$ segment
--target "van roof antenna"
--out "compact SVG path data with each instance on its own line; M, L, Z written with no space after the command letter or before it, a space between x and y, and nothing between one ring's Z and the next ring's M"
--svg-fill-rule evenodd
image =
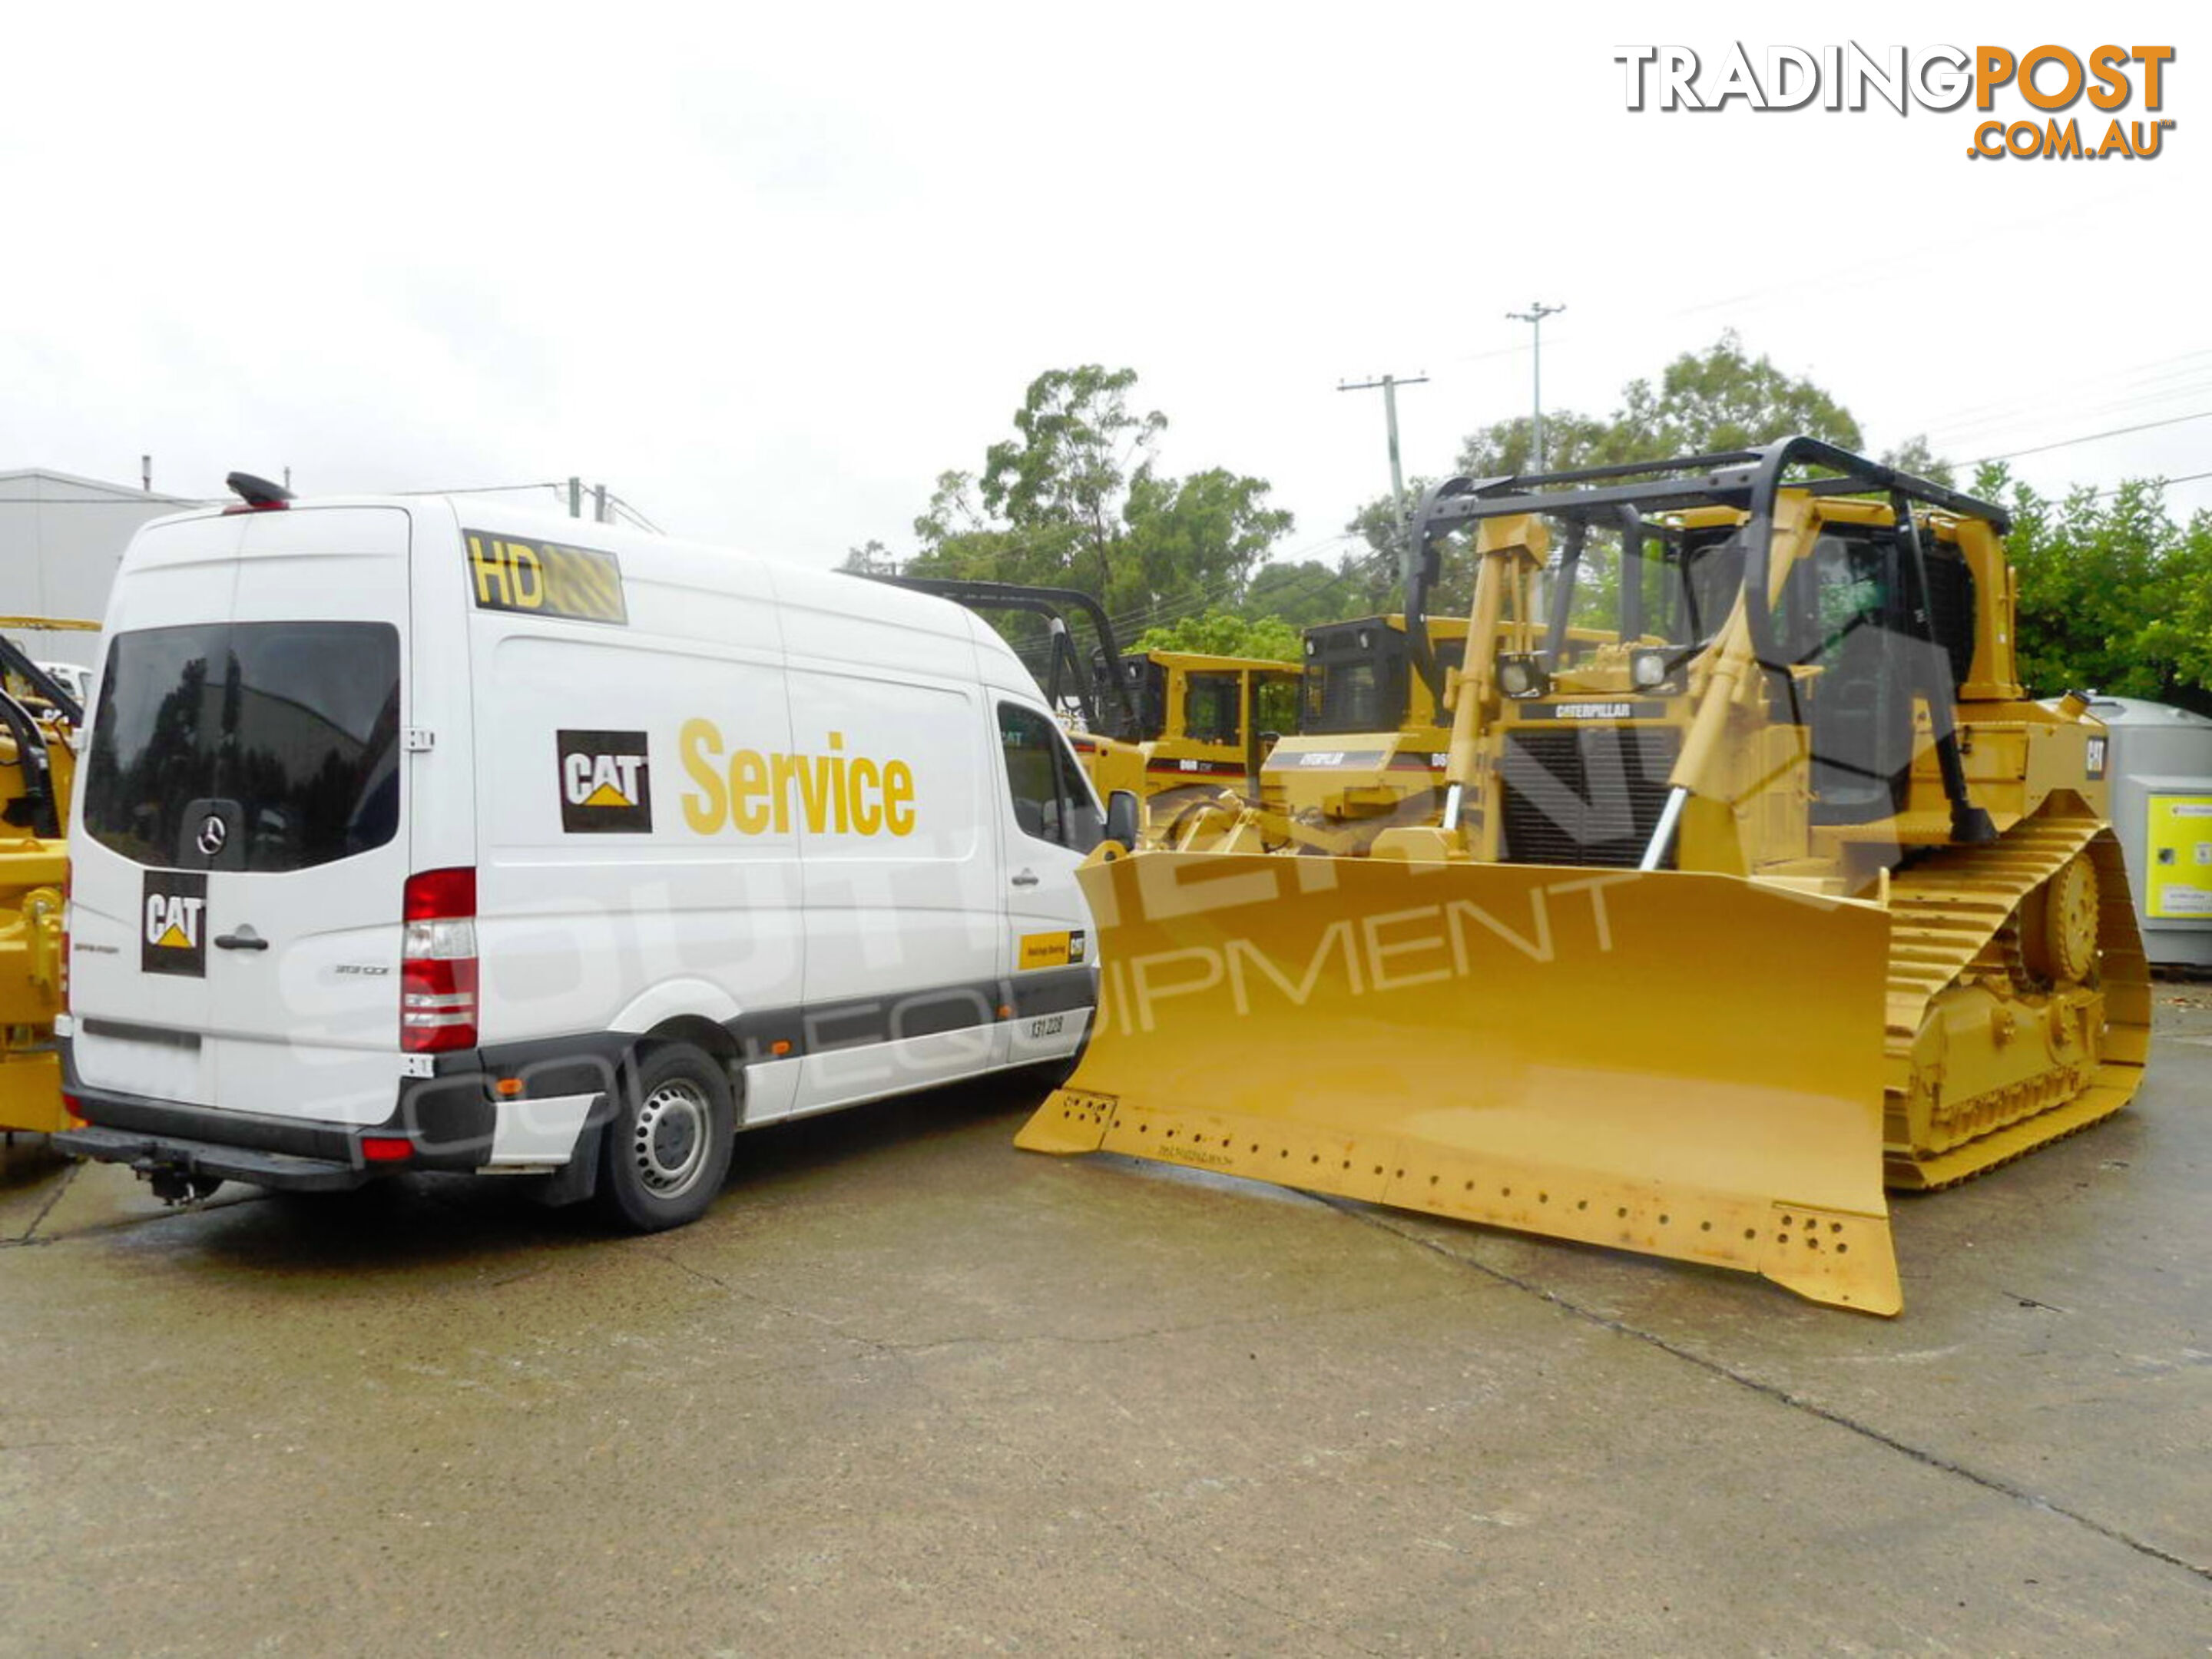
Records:
M227 476L226 484L252 507L259 510L282 507L294 499L293 492L286 487L242 471L233 471Z

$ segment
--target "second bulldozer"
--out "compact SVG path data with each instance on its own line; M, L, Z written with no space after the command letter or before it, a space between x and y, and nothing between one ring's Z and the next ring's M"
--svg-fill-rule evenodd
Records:
M950 599L983 614L1023 613L1042 619L1048 661L1042 677L1047 703L1060 714L1084 769L1102 797L1126 789L1139 797L1141 842L1154 845L1194 805L1226 816L1260 796L1261 766L1279 738L1296 724L1301 675L1298 665L1285 661L1158 649L1122 653L1109 617L1098 601L1079 590L957 578L880 574L872 579ZM1087 659L1074 644L1069 617L1082 617L1096 641Z
M1531 478L1448 481L1418 514L1406 635L1427 640L1420 605L1449 538L1471 536L1478 566L1463 666L1416 663L1452 717L1442 801L1431 823L1384 830L1359 857L1253 853L1257 834L1221 836L1223 850L1098 856L1084 872L1106 975L1099 1024L1082 1065L1019 1135L1034 1151L1115 1151L1498 1226L1759 1273L1817 1301L1888 1315L1902 1305L1884 1190L1959 1181L2118 1110L2136 1089L2148 1044L2148 982L2118 845L2105 819L2106 738L2078 696L2042 708L2019 684L2002 509L1807 438L1753 450Z
M65 993L65 825L75 769L74 733L82 726L83 712L69 689L0 631L0 1130L54 1133L68 1127L52 1027ZM52 618L0 617L0 629L97 631L98 624Z

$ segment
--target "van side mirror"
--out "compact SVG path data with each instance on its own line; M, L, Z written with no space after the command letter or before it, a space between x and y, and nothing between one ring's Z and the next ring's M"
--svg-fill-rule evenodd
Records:
M1127 788L1110 791L1107 805L1105 837L1133 850L1137 844L1139 825L1140 803L1136 793Z

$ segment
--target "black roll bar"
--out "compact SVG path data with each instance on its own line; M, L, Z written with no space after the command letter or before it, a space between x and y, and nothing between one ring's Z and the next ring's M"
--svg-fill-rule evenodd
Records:
M1076 698L1090 726L1117 739L1140 742L1144 726L1121 666L1121 653L1107 613L1097 600L1082 590L955 578L877 574L867 579L951 600L975 610L1018 611L1041 616L1052 624L1053 660L1047 688L1047 701L1056 707L1061 695L1060 676L1064 665L1074 683L1067 694ZM1109 671L1103 678L1111 683L1118 707L1118 725L1100 703L1097 676L1078 657L1067 635L1066 613L1079 611L1091 623Z
M1771 551L1777 502L1784 487L1821 495L1879 493L1888 496L1905 573L1912 635L1934 649L1915 655L1925 665L1939 659L1923 541L1912 513L1914 504L1990 523L2001 536L2011 527L2005 509L1808 436L1797 436L1753 448L1494 479L1449 478L1427 491L1416 514L1407 588L1407 629L1425 678L1441 699L1442 687L1420 612L1440 571L1439 541L1449 532L1481 520L1528 513L1561 518L1573 530L1606 520L1623 530L1623 582L1632 546L1639 557L1650 517L1699 506L1723 506L1745 513L1743 592L1754 656L1778 695L1772 700L1802 724L1791 668L1776 636L1771 610ZM1957 742L1952 687L1923 665L1917 689L1929 705L1954 840L1981 842L1995 836L1988 816L1969 800ZM1833 476L1784 482L1792 469L1825 468ZM1552 641L1555 656L1561 632L1555 605ZM1629 603L1624 586L1624 633Z

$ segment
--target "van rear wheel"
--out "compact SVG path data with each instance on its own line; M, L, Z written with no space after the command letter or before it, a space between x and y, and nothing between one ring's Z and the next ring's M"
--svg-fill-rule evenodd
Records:
M610 1218L635 1231L655 1231L686 1224L704 1213L720 1191L730 1168L734 1130L734 1110L730 1085L721 1066L697 1047L685 1043L665 1043L642 1050L626 1075L623 1101L604 1132L598 1200Z

